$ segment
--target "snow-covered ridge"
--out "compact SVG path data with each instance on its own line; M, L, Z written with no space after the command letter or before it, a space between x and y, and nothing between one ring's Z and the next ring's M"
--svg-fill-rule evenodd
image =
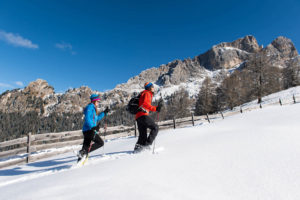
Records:
M225 52L226 50L233 51L237 51L242 52L246 54L249 54L249 52L242 50L238 48L232 47L219 47L218 50L219 48L221 52Z

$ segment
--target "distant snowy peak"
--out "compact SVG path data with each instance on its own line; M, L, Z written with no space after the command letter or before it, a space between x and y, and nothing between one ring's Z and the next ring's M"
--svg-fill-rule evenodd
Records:
M36 81L31 82L28 86L21 90L16 90L8 91L0 95L0 112L7 113L20 113L23 115L30 112L35 112L42 116L48 116L52 113L75 113L82 112L82 108L89 102L89 96L93 93L97 93L101 94L103 93L96 92L85 86L79 87L81 88L70 89L63 94L56 94L53 87L49 85L47 81L41 79L37 79Z
M195 57L193 59L189 58L184 60L176 60L162 65L157 68L154 67L143 71L138 75L131 78L125 83L117 85L113 90L105 92L104 99L107 97L115 97L114 99L120 98L120 102L127 102L128 100L134 92L140 92L143 88L144 82L151 81L158 87L158 96L169 96L181 88L185 88L189 93L191 97L197 96L203 81L207 76L214 80L218 75L221 69L228 73L232 72L238 66L248 60L250 55L255 52L260 48L256 40L253 36L247 36L232 42L225 42L214 46L205 53Z
M184 82L188 82L195 78L201 79L208 75L206 70L213 71L223 69L229 69L233 68L248 59L250 54L258 50L259 48L256 39L252 36L247 36L230 43L222 43L218 45L213 46L210 50L205 53L198 56L192 59L189 58L184 60L175 60L171 62L162 65L157 68L151 68L143 71L138 75L129 79L126 83L117 85L116 89L126 89L124 88L136 89L137 84L141 88L146 80L154 82L159 86L178 85Z
M249 35L242 38L240 38L232 42L224 42L217 45L213 46L213 48L227 47L231 47L237 49L242 50L246 52L253 53L257 52L261 47L259 46L257 41L255 37L251 35Z
M224 75L229 74L241 67L250 60L254 53L267 52L272 56L271 64L275 66L284 68L287 67L292 60L298 61L298 53L294 45L291 40L281 36L277 38L269 45L265 48L259 45L255 37L250 35L231 42L224 42L214 46L206 52L197 56L192 59L190 58L183 60L175 60L166 64L164 64L156 68L154 67L143 71L138 75L131 78L125 83L117 85L115 89L106 92L105 96L110 97L110 101L114 101L116 103L122 103L127 102L134 92L136 93L142 91L145 82L150 81L154 83L157 87L157 93L154 99L161 97L165 97L169 96L181 88L185 88L191 97L197 97L203 81L206 77L210 77L217 85L221 82L225 76Z
M205 67L207 69L214 71L214 70L225 69L229 69L249 59L250 55L259 51L261 48L258 44L256 39L252 36L244 36L246 37L242 38L236 40L232 42L224 42L217 45L215 45L209 50L203 54L200 55L196 57L201 66Z
M295 47L291 40L285 37L279 36L281 37L276 38L273 42L263 49L263 53L265 53L268 57L273 66L277 66L281 68L285 68L289 66L292 62L299 62L300 59L297 59L299 55L298 56L298 52Z

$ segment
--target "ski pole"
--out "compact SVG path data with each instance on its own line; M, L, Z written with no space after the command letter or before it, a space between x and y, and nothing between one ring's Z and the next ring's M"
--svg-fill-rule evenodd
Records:
M95 139L96 134L98 134L98 132L96 131L94 131L94 135L92 140L91 140L89 149L88 150L88 155L90 151Z
M93 142L92 140L90 143L90 144L87 155L88 155L91 149Z
M106 115L104 118L104 139L103 150L103 154L105 154L105 139L107 128L107 124Z
M155 152L155 142L156 140L154 138L153 151L152 153L154 154ZM157 124L159 121L159 112L157 112Z

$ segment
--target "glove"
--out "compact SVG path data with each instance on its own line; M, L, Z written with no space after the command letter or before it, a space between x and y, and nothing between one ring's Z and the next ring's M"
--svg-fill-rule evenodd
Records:
M106 116L109 111L110 113L110 110L107 106L106 109L105 108L104 112Z
M159 101L157 108L156 106L156 111L159 112L160 112L160 111L163 106L163 101L161 101L163 100Z
M92 131L96 132L94 131L99 132L100 126L100 124L98 124L98 125L92 128L91 130L94 130Z

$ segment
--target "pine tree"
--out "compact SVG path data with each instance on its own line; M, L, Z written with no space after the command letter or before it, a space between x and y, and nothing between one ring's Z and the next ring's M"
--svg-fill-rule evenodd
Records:
M235 106L237 106L241 104L243 99L243 94L241 78L240 79L241 73L237 71L230 76L224 79L221 86L220 85L220 89L223 93L223 99L225 102L224 104L229 108L232 110Z
M296 59L290 63L288 67L283 70L283 75L284 89L289 89L287 88L294 87L300 85L300 60Z
M216 101L215 85L209 77L207 77L203 82L196 102L195 109L195 115L203 115L208 113L212 113L216 111L217 110Z
M190 100L188 92L183 88L181 88L181 89L170 96L167 100L167 102L165 110L165 119L172 119L173 117L177 118L181 118L189 116L191 111L191 100Z

